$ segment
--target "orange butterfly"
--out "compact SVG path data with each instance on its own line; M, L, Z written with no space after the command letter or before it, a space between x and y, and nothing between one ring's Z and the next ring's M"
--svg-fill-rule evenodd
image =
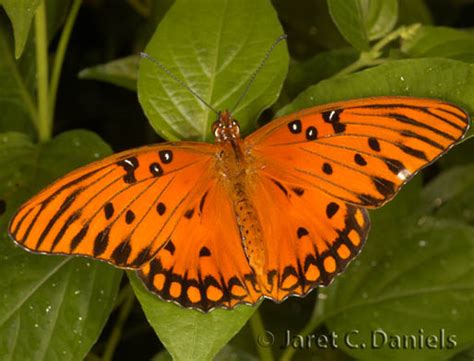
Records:
M33 252L88 256L105 261L121 268L134 269L149 290L165 300L204 311L218 307L231 308L238 304L254 304L263 297L279 302L291 295L303 296L319 285L328 285L361 250L371 225L366 208L377 208L393 198L400 188L422 168L439 157L463 137L469 126L469 115L457 106L439 100L403 97L378 97L336 103L307 109L272 121L244 139L240 137L238 124L228 111L221 113L214 125L215 144L192 142L163 143L119 153L67 174L24 204L11 220L9 234L19 245Z

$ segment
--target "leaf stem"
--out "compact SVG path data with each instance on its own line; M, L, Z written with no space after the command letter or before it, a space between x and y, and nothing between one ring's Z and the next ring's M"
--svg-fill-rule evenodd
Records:
M51 138L52 126L49 113L48 74L48 42L47 35L46 12L46 6L44 1L42 1L37 9L35 17L35 36L37 77L38 109L38 130L40 142L46 142Z
M263 335L265 335L266 331L258 308L253 315L250 320L250 324L255 341L256 340ZM257 342L257 350L259 355L259 359L263 361L274 361L274 357L270 347L265 347Z
M74 0L68 15L63 29L60 37L53 65L52 72L50 87L49 111L50 121L49 119L50 124L53 124L59 80L64 60L65 55L73 27L82 2L82 0Z
M135 296L131 287L128 284L124 293L126 293L126 297L120 307L119 313L115 324L111 333L107 341L102 359L102 361L112 361L114 353L117 346L120 341L124 325L129 315L132 310L134 304Z
M383 48L393 41L399 38L405 39L410 37L414 35L421 25L419 24L415 24L410 26L402 26L390 33L386 36L373 45L371 49L365 52L361 52L360 56L356 61L344 68L334 75L335 77L349 74L357 71L363 68L377 65L384 62L388 60L388 58L379 59L382 54Z

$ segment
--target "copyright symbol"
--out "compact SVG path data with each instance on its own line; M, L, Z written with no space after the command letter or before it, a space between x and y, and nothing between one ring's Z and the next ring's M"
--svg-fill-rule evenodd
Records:
M268 331L263 332L265 333L259 335L257 338L257 343L262 347L269 347L273 345L275 340L275 338L272 332Z

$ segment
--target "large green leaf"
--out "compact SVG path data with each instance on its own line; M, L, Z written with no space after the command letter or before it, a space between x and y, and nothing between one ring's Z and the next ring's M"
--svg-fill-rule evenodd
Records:
M249 92L237 108L233 109L237 100L242 94L252 74L260 65L265 53L278 36L283 33L275 12L268 0L252 1L226 0L207 0L201 1L177 0L161 22L146 49L147 53L156 58L174 74L181 79L215 108L219 110L230 109L238 120L244 133L255 128L258 115L266 108L275 101L279 93L288 65L288 57L285 44L280 44L271 55L268 61L259 73ZM211 140L211 123L216 120L216 115L196 99L193 95L164 73L160 67L145 58L140 65L138 88L139 100L154 129L167 140L187 139Z
M453 60L433 58L434 59L414 59L394 61L350 75L333 78L323 81L301 93L293 102L281 110L278 114L287 114L305 108L320 104L349 99L384 95L413 96L437 98L454 102L474 114L474 66L469 64Z
M33 144L25 135L18 133L4 133L0 134L0 218L0 301L0 360L76 360L83 359L97 339L112 308L122 272L100 262L82 258L31 254L15 246L6 233L8 221L17 207L40 188L67 171L110 153L110 148L98 137L93 133L85 131L72 131L61 135L50 142L40 145Z
M239 306L233 310L215 310L207 314L194 310L184 309L174 304L162 301L145 289L142 283L134 274L130 273L129 278L134 289L136 295L141 304L147 318L162 342L175 360L196 360L211 360L245 324L257 307Z
M369 50L369 41L380 38L388 33L396 24L398 13L398 4L397 0L327 0L330 14L340 32L349 43L359 50Z
M372 214L373 227L365 249L356 261L349 268L327 291L327 298L319 315L331 331L339 335L350 335L351 345L341 340L339 344L343 350L355 357L367 360L436 360L445 359L474 344L473 324L474 278L472 274L474 267L474 227L462 222L461 213L474 211L472 201L468 206L460 200L466 196L466 188L471 193L474 186L471 166L447 177L453 181L455 176L458 183L464 183L464 187L451 188L449 192L456 194L446 201L452 206L448 219L439 214L433 215L419 211L426 203L426 197L420 198L421 187L416 186L400 195L391 204ZM445 192L447 184L445 180L430 187L430 192Z
M474 34L471 32L463 31L445 27L440 27L424 26L419 28L414 36L407 39L402 42L401 51L411 57L442 57L474 63Z

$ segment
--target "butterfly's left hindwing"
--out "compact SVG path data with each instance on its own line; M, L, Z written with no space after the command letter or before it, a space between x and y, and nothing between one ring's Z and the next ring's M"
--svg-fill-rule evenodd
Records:
M51 185L23 205L12 219L9 226L9 234L19 245L33 252L82 255L94 257L124 268L139 268L151 259L165 243L167 234L175 225L182 208L188 197L192 195L195 179L199 179L209 165L215 151L214 146L203 143L181 143L177 145L166 143L155 146L145 147L117 154L79 169L68 174Z
M262 172L255 186L254 200L259 219L268 221L261 222L266 259L265 275L261 279L263 284L262 289L263 294L276 301L280 301L291 295L304 295L319 285L328 285L336 275L342 272L350 260L356 256L364 245L370 226L370 221L366 210L346 203L314 188L303 188Z

